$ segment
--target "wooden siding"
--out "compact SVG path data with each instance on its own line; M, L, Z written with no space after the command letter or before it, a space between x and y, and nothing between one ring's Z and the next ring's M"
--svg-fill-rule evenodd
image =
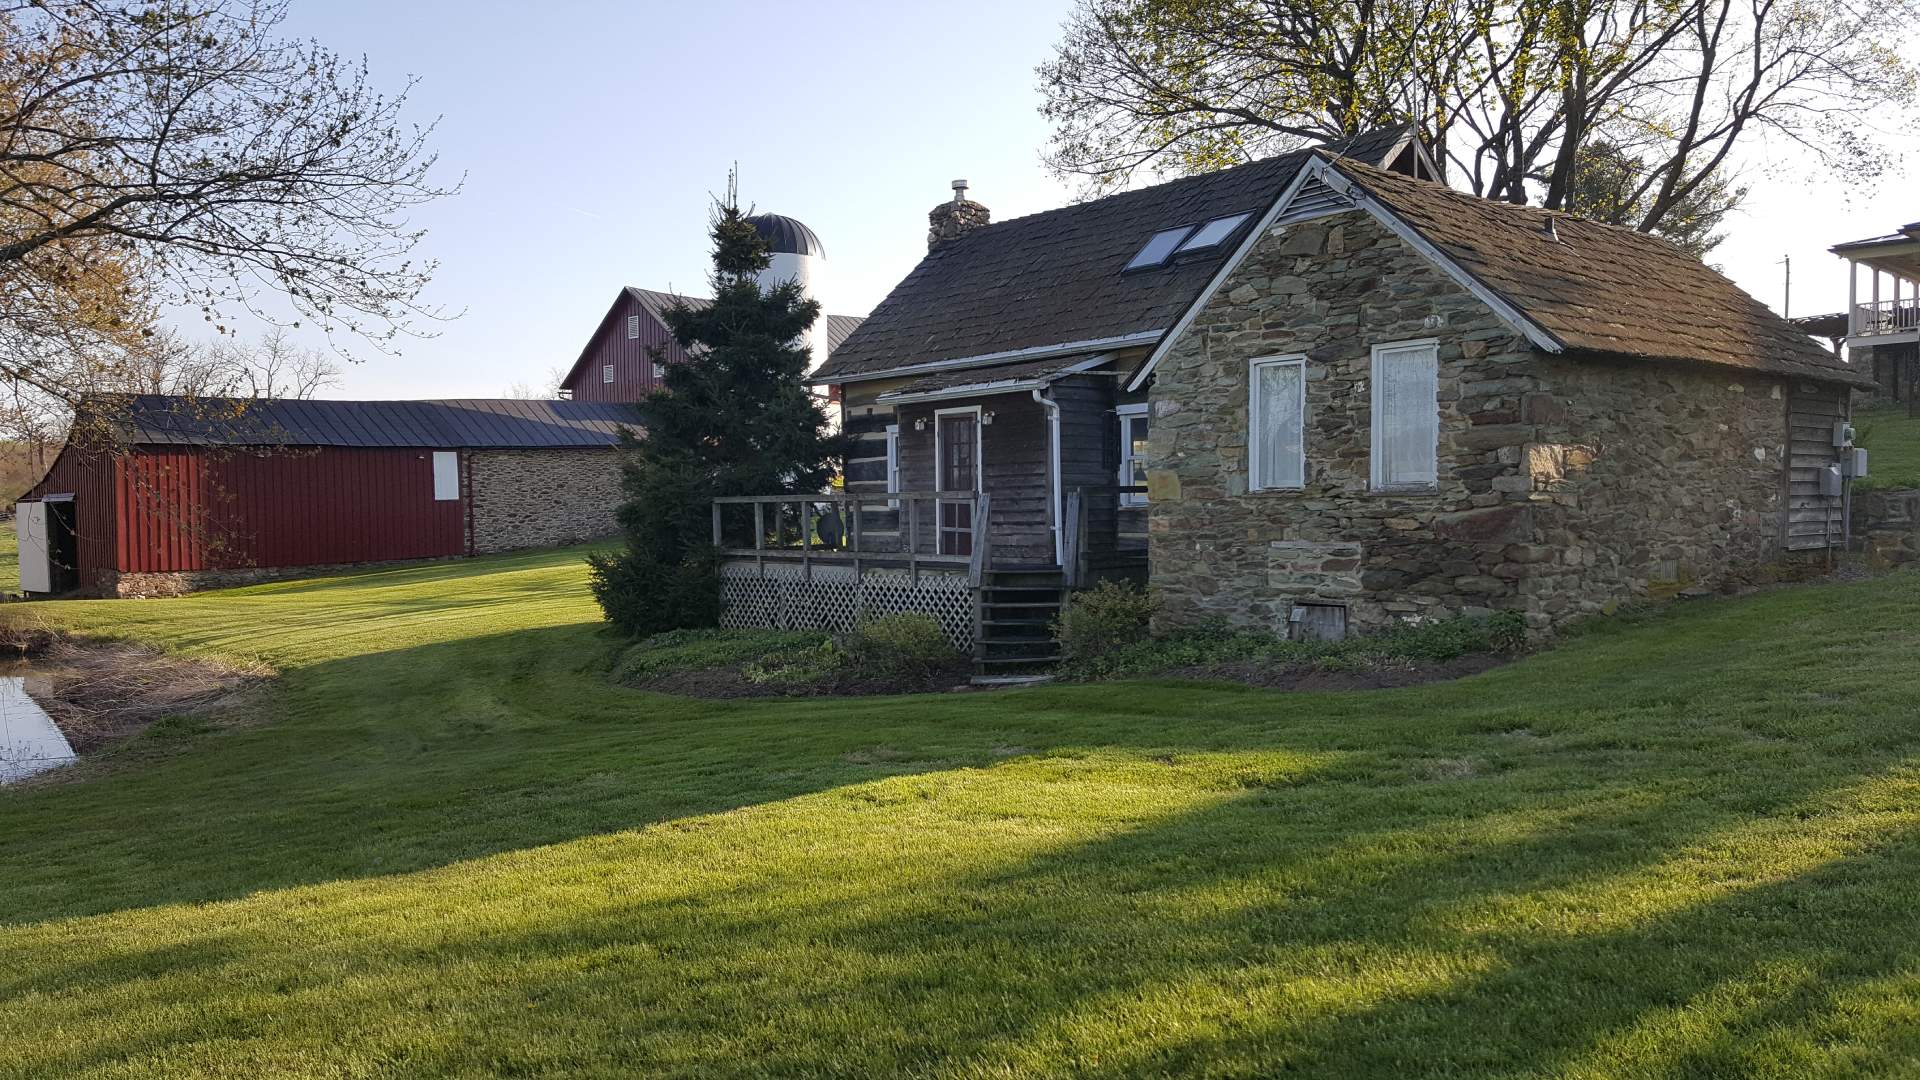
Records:
M116 527L115 487L116 463L110 455L88 452L69 444L61 450L47 474L23 497L21 501L40 499L48 495L73 494L77 546L76 559L80 588L96 588L103 584L114 567Z
M1842 497L1820 495L1819 471L1836 462L1840 455L1832 443L1834 425L1850 417L1849 393L1845 388L1824 384L1794 382L1789 388L1787 407L1789 445L1788 450L1787 506L1783 526L1783 542L1786 550L1816 550L1843 545L1846 531Z
M900 428L899 451L903 487L910 490L935 490L935 411L975 406L995 412L994 421L981 429L983 488L993 496L991 516L994 560L1001 563L1054 563L1054 552L1049 511L1049 471L1047 422L1042 407L1027 394L1004 394L903 406L898 411ZM933 550L933 522L919 521L920 550ZM917 420L925 420L925 430L914 430Z
M672 340L665 326L632 296L624 291L597 328L586 349L589 358L564 386L573 400L630 402L639 401L661 384L653 376L650 348L661 347L667 363L685 360L685 354ZM627 321L630 316L639 316L639 337L630 340L627 335ZM611 384L603 382L603 368L609 364L614 366L614 380Z
M284 449L263 453L193 447L140 447L119 458L113 493L117 532L112 569L128 574L389 561L462 555L466 550L464 501L433 499L432 450L363 448Z

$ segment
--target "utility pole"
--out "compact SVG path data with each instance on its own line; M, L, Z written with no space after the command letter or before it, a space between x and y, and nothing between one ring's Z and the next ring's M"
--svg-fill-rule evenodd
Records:
M1783 309L1781 313L1783 318L1790 318L1791 288L1791 257L1789 253L1781 261L1785 268L1784 279Z

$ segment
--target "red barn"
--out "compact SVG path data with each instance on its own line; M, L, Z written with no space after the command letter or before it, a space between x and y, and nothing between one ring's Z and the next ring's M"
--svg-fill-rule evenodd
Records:
M381 401L243 401L144 396L89 403L53 467L17 505L22 591L42 594L81 591L102 595L163 595L341 565L460 556L582 540L616 532L618 434L638 423L632 406L608 402L515 400Z
M662 385L663 364L684 361L686 352L670 338L663 313L677 302L697 308L710 303L707 299L629 287L621 291L562 380L560 394L576 401L636 402ZM818 323L824 326L829 350L838 346L862 320L853 316L822 315ZM660 351L660 361L653 359L654 350Z

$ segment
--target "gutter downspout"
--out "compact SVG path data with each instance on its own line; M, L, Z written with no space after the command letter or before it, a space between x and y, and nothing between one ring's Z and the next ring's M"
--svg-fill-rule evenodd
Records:
M1047 412L1049 455L1049 512L1056 565L1064 565L1061 498L1060 404L1047 395L1046 387L1030 391L1033 398Z

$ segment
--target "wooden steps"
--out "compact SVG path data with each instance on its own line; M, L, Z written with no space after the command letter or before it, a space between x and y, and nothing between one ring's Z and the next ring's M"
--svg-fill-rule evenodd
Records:
M977 615L976 680L1029 680L1041 676L1058 661L1058 647L1052 637L1051 623L1058 615L1066 595L1064 576L1058 568L1035 567L985 570L976 595Z

